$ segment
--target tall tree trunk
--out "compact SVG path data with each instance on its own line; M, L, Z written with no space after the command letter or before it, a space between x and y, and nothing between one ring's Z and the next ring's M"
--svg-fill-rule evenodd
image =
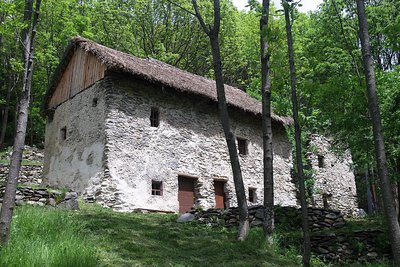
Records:
M273 168L273 154L272 131L271 108L271 93L270 70L269 60L270 56L268 49L268 42L267 38L270 1L268 0L263 0L262 7L262 16L260 20L260 39L261 61L261 74L262 82L261 86L262 104L262 125L263 147L264 183L264 213L263 228L265 237L268 244L273 244L274 219L274 191Z
M397 213L399 222L400 220L400 159L397 159L396 162L396 176L397 192L397 196L398 210Z
M21 166L22 155L23 151L26 132L29 103L32 79L34 45L36 34L36 29L39 13L41 0L36 0L36 7L31 28L31 34L29 34L29 28L23 30L22 34L23 42L23 50L25 66L22 93L18 105L18 119L13 149L7 183L3 199L3 203L0 215L0 233L1 243L5 245L9 239L9 233L15 200L16 191L19 173ZM25 5L24 20L29 26L32 17L33 5L33 0L26 0Z
M229 154L232 170L239 211L239 225L237 239L241 241L245 240L249 232L249 227L248 210L246 197L238 155L234 135L231 130L228 109L226 104L225 91L222 70L222 65L218 38L220 27L220 0L214 0L214 26L206 25L199 11L196 0L192 0L193 6L195 10L195 15L199 21L204 31L209 37L212 51L214 75L216 83L218 102L218 107L220 120L225 136L229 152Z
M372 121L375 151L378 169L378 173L382 194L383 203L385 214L387 220L389 233L389 239L391 244L395 266L400 266L400 229L396 214L394 200L388 175L386 154L384 144L384 139L382 129L380 112L376 90L376 85L373 61L370 50L370 46L367 20L365 12L364 0L356 0L359 25L359 32L361 43L367 89L369 111Z
M310 261L311 247L309 229L308 215L305 188L303 169L302 157L301 138L301 130L299 125L298 112L298 108L296 88L296 74L294 60L293 40L292 35L291 21L289 12L291 8L295 8L290 6L288 2L284 0L282 4L284 8L286 27L288 50L291 82L292 100L293 117L294 121L295 133L296 155L296 161L298 180L300 193L300 197L302 216L303 242L303 265L306 267L310 266Z
M4 113L2 117L1 127L0 132L1 130L0 137L0 149L2 149L4 147L5 137L7 127L9 110L10 106L11 96L12 87L10 83L7 92L5 104Z

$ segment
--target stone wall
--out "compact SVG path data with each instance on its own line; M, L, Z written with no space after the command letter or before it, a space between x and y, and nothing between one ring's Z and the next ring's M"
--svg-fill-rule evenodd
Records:
M345 227L345 221L342 214L338 211L308 207L309 224L310 230L314 232L318 231ZM237 208L233 207L225 210L221 209L217 209L199 210L193 209L190 213L194 214L196 219L201 222L213 225L221 225L227 227L238 226L239 213ZM301 219L301 210L295 207L281 207L277 206L275 209L275 222L278 224L285 224L285 226L294 229L300 229L302 224ZM261 226L263 222L263 206L259 205L249 207L249 219L251 226Z
M77 198L78 198L78 194L75 192L64 192L56 190L52 190L45 188L33 188L28 186L24 186L18 188L16 192L15 204L18 206L29 204L30 205L39 206L43 206L47 205L49 206L66 208L73 209L79 209ZM0 208L2 202L5 189L4 185L0 185Z
M104 175L103 160L105 137L104 129L105 121L105 102L103 81L100 81L90 88L83 91L76 95L72 98L58 106L54 113L53 118L49 118L46 124L45 145L44 172L43 184L55 187L65 187L70 188L79 192L83 192L88 186L94 183L98 184Z
M236 205L229 157L224 136L219 122L216 104L177 93L166 88L160 88L117 76L112 87L107 90L106 146L107 162L110 178L104 181L104 186L90 189L97 201L115 209L126 211L141 208L170 211L178 211L178 176L188 176L196 179L196 206L206 208L214 207L215 203L213 181L218 180L226 181L225 190L228 207ZM263 186L261 122L259 118L237 111L231 113L232 129L235 135L248 140L248 155L241 155L240 159L246 192L249 187L256 189L256 198L253 204L261 204ZM275 202L281 205L292 206L297 205L295 185L291 181L290 171L292 164L290 148L285 130L282 125L274 123L274 148ZM160 127L150 127L150 111L153 106L160 109ZM163 182L163 196L151 195L151 180Z
M331 142L328 138L314 134L309 137L310 142L308 148L307 158L311 166L314 181L313 192L314 207L327 208L341 211L343 214L348 215L356 214L358 211L357 195L356 190L355 177L351 168L352 166L352 160L350 151L346 150L341 152L334 152Z
M21 166L21 170L19 178L19 184L31 184L38 185L42 183L43 159L44 158L43 151L35 147L25 146L23 154L23 165ZM6 181L8 176L9 170L9 164L0 164L0 187ZM0 160L5 160L9 161L11 156L12 151L12 147L9 147L6 151L8 152L4 156L0 158Z
M347 225L343 215L338 211L308 207L309 225L311 233L311 247L312 253L330 262L338 263L342 266L346 263L356 263L371 262L382 259L387 259L391 257L390 247L389 243L381 240L386 240L386 233L380 230L370 230L354 231L351 229L346 229ZM225 210L219 209L197 210L189 211L197 221L213 226L237 227L239 217L237 208L230 208ZM295 230L301 231L301 210L294 207L275 207L275 224L280 225L292 232ZM263 205L249 207L249 217L251 226L262 226L263 220ZM290 246L295 242L300 248L302 241L299 237L294 238L283 235L279 237L282 246Z

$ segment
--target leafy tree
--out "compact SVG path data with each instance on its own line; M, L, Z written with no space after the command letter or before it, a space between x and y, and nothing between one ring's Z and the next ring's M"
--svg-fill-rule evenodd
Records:
M25 28L22 29L22 38L23 44L22 48L24 57L24 69L22 95L19 100L18 107L18 118L16 130L16 134L14 139L13 152L11 157L10 168L9 172L1 209L0 218L0 240L2 244L6 244L9 238L9 234L15 200L17 185L24 147L30 99L30 95L32 83L32 77L34 57L34 47L36 35L36 26L37 26L41 0L36 0L34 16L32 15L34 2L33 0L26 0L24 12L24 22L26 23Z

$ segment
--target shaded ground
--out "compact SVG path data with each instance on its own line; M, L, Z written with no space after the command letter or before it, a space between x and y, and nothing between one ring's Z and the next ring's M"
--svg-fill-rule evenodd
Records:
M83 209L78 216L87 223L87 237L95 243L99 253L102 266L299 266L298 258L294 256L288 258L266 249L262 239L262 233L260 229L253 229L248 240L241 243L235 242L235 232L222 228L213 228L195 223L177 224L175 215L143 214L134 214L118 213L94 207Z

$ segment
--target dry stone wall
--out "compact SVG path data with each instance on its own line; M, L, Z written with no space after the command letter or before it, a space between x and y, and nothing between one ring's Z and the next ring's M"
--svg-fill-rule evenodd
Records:
M229 157L223 133L218 119L217 106L213 103L176 93L166 88L159 88L119 77L114 80L112 88L107 88L106 145L107 162L109 179L104 179L102 187L89 189L94 193L96 200L112 208L125 211L141 208L169 211L178 211L178 176L187 176L196 179L196 206L206 208L215 207L214 180L224 180L228 207L236 205ZM241 155L240 158L246 191L250 187L256 190L255 204L261 204L263 187L261 123L260 119L238 112L232 112L232 128L235 136L248 139L248 155ZM290 148L285 130L281 125L274 124L274 146L275 202L281 205L297 206L295 185L291 181L290 171L292 164ZM160 110L160 127L150 127L150 113L152 106ZM163 186L163 196L151 195L151 181L161 181Z
M19 178L19 184L32 184L37 185L42 183L43 161L44 156L43 151L35 147L25 146L23 154L23 165L21 166L21 170ZM9 165L0 163L0 186L5 183L7 179L9 171ZM5 156L0 157L0 160L9 161L11 156L12 151L12 147L9 147L4 155Z
M314 254L330 262L344 266L350 263L362 263L391 258L390 246L387 242L383 242L380 239L386 240L386 233L380 230L368 229L360 231L346 230L347 224L342 214L338 211L326 209L308 207L309 223L311 233L311 249ZM238 227L239 214L237 208L230 208L225 210L221 209L196 210L194 209L189 212L194 215L194 219L202 223L205 223L211 226ZM275 224L284 226L284 229L296 230L301 231L301 210L294 207L275 207ZM249 218L251 227L263 225L263 206L259 205L249 207ZM286 240L283 234L280 240L281 245L284 246L287 242L293 245L294 239ZM302 240L298 239L298 246L301 246Z

